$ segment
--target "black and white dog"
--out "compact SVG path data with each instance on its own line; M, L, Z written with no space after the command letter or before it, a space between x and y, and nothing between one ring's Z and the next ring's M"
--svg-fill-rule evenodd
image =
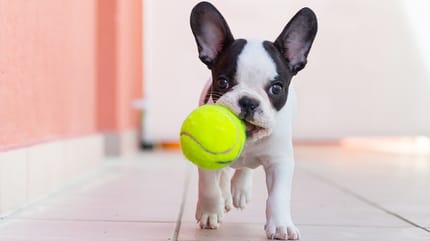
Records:
M199 169L199 190L196 216L201 228L216 229L221 221L224 213L234 207L243 209L250 200L253 169L261 165L264 167L268 192L266 207L266 220L265 231L268 239L299 239L299 231L292 221L290 205L291 186L294 168L292 137L292 125L296 102L294 90L290 84L292 77L305 67L308 54L317 31L317 18L310 8L302 8L289 22L274 42L234 38L224 18L214 6L207 2L201 2L192 9L190 20L191 27L198 47L199 58L211 71L212 76L201 95L200 104L213 103L224 105L247 123L247 141L242 155L230 165L236 170L232 178L232 169L212 170Z

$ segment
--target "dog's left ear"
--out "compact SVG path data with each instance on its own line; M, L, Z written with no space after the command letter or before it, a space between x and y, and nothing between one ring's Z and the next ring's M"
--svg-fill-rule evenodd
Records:
M200 60L210 69L221 52L234 41L234 39L228 26L224 18L218 10L211 4L207 2L200 2L192 10L190 18L190 25L198 47L199 55Z
M309 8L303 8L292 18L275 41L274 43L280 52L287 61L289 69L295 74L299 71L305 67L307 60L307 56L311 47L317 32L317 19L315 13Z

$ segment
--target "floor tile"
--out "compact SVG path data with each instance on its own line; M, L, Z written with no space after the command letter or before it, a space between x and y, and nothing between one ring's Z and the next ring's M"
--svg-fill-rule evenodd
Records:
M410 225L388 214L361 201L354 197L318 180L297 168L294 179L292 198L292 212L293 218L296 224L316 225L342 225L386 227L410 227ZM260 168L255 171L252 200L244 210L234 209L224 216L224 222L229 223L259 223L262 227L265 222L265 209L267 194L265 184L265 175L263 170ZM197 177L196 170L193 170L186 202L184 210L183 220L189 222L195 221L194 213L197 200Z
M333 226L302 226L300 228L302 236L300 240L305 241L323 240L340 241L361 241L365 240L386 241L402 241L406 240L415 241L422 241L429 240L430 234L423 230L416 228L386 228L364 227Z
M172 239L184 192L186 190L179 240L201 241L220 240L266 240L263 228L265 220L265 201L267 197L263 169L257 169L254 176L253 198L246 209L232 211L225 216L223 224L219 230L200 230L195 222L194 213L197 197L197 170L177 152L155 152L109 160L100 171L81 180L45 200L39 202L0 222L0 240L42 240L68 240L72 241L107 240L167 240ZM426 190L423 185L427 180L426 171L419 175L420 169L412 166L424 164L413 164L402 156L387 156L373 153L357 152L336 148L321 149L307 146L297 148L297 166L293 184L292 207L293 217L302 234L301 240L398 240L429 240L430 233L414 226L386 212L384 208L394 210L424 226L428 220L427 194L420 194L415 192ZM393 199L396 188L398 193L406 194ZM188 186L184 185L188 179Z
M313 226L303 225L299 227L301 234L301 241L329 240L332 241L361 241L365 240L386 241L400 241L409 240L420 241L429 240L430 234L424 231L416 228L385 228L363 227L339 226ZM194 223L187 222L182 224L178 240L187 241L217 241L221 240L238 241L263 241L267 240L262 226L257 224L235 223L225 223L217 230L202 230Z
M158 160L156 155L148 155L135 157L128 160L111 160L105 169L91 181L77 186L23 211L17 214L16 217L25 218L34 218L70 220L114 220L137 221L164 221L176 222L182 197L185 175L185 162L181 162L179 155L170 156L164 154L162 159Z
M110 222L70 221L60 221L56 220L52 221L38 220L18 220L14 219L0 225L0 240L4 241L15 240L29 240L34 241L57 240L84 241L139 241L146 240L150 241L155 240L167 240L172 237L176 223L155 223L133 222Z
M298 160L298 167L309 173L317 178L322 182L328 183L339 189L352 193L374 204L406 218L422 226L430 226L430 193L422 190L427 190L430 182L430 156L422 155L409 155L395 154L371 151L358 150L336 147L300 147L296 149L296 155Z
M388 210L392 210L413 222L424 227L430 227L430 206L429 201L425 201L421 200L422 201L415 200L417 201L411 201L406 203L402 203L397 201L387 202L381 202L381 205Z

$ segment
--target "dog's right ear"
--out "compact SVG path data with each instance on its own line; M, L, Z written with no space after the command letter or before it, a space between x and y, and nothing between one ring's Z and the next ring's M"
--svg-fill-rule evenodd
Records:
M210 69L211 69L217 58L222 51L234 41L234 39L228 26L224 18L216 8L211 4L207 2L199 2L192 10L190 18L190 25L197 44L200 60Z

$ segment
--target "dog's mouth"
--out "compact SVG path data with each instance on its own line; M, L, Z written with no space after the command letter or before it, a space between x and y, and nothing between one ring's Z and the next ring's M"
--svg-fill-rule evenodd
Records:
M255 141L262 138L267 136L270 135L271 131L270 125L268 123L259 121L255 121L255 119L251 117L246 115L239 111L235 111L234 112L235 108L230 107L230 105L222 103L216 103L222 105L228 108L234 113L236 114L236 116L244 122L246 127L246 136L248 140Z
M261 132L265 131L265 128L256 125L249 122L245 120L244 119L246 126L246 133L247 137L252 137Z

